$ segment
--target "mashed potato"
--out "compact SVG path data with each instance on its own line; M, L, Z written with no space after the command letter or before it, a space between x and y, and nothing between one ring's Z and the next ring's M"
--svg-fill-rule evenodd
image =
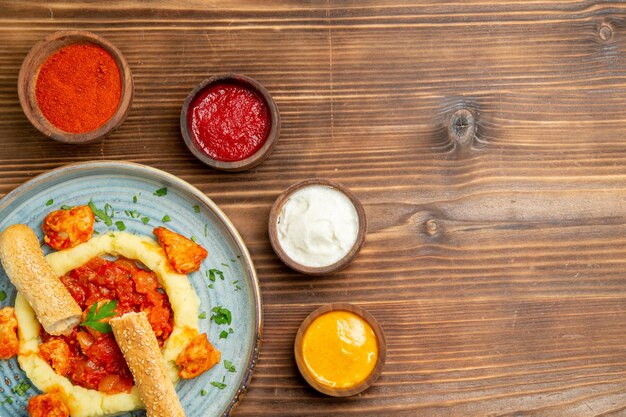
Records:
M121 256L139 261L156 274L162 287L167 293L174 315L174 328L162 350L168 373L174 383L178 382L178 371L175 362L181 352L198 332L199 300L186 275L182 275L173 271L161 247L152 239L123 232L117 232L95 237L88 241L73 248L49 254L46 259L56 274L60 276L84 264L93 257L105 255ZM56 373L38 354L40 327L34 313L24 298L18 294L15 305L15 312L18 323L18 334L20 342L18 361L21 367L35 386L44 392L56 391L62 396L73 417L113 416L144 407L134 386L131 393L108 394L74 385L66 378Z

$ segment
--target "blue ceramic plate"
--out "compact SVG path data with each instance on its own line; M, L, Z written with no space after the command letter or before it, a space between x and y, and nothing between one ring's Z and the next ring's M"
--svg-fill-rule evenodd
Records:
M200 319L200 332L208 332L210 341L222 352L222 362L196 379L180 381L177 392L188 417L227 416L245 391L258 356L262 315L259 287L253 263L239 234L223 212L201 192L177 177L151 167L123 162L90 162L63 167L44 174L22 185L0 201L0 231L14 223L28 224L43 240L41 226L45 215L64 206L86 205L91 199L99 209L108 204L114 211L113 225L109 228L102 222L96 223L95 230L100 233L117 229L116 221L130 233L152 236L153 227L164 226L187 237L193 236L209 253L200 271L190 274L190 280L201 301L200 312L206 312L206 319ZM28 380L14 359L0 362L0 417L27 417L26 407L29 398L39 393L37 389L27 384ZM0 266L0 303L0 307L14 304L16 291ZM210 320L212 308L218 306L228 308L232 314L232 325L218 325ZM142 411L125 414L125 416L146 416ZM228 370L224 364L224 359L233 364ZM21 388L29 387L22 396Z

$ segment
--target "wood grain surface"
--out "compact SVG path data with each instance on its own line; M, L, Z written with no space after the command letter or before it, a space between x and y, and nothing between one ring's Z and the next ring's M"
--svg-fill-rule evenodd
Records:
M239 229L258 268L264 303L264 335L260 361L249 390L234 416L626 416L626 3L605 1L473 0L448 2L395 0L379 1L155 1L62 2L0 1L0 196L38 174L70 162L111 159L132 161L158 167L191 182L219 204ZM106 142L79 148L50 141L29 125L19 105L16 86L20 64L34 43L50 33L61 29L86 29L103 35L121 49L134 73L135 99L127 120ZM271 157L252 171L236 174L213 171L195 159L186 148L179 133L180 105L194 85L207 76L234 71L256 78L272 93L282 114L281 140ZM272 253L267 234L267 219L274 199L290 184L316 175L346 184L360 197L368 217L369 235L359 258L347 269L330 277L310 278L291 271ZM326 302L350 302L366 308L379 320L387 335L387 362L379 382L361 395L346 399L327 398L313 391L297 373L292 345L300 322L314 309Z

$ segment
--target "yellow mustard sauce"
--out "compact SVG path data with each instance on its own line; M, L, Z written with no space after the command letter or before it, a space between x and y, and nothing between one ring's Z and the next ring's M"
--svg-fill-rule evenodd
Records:
M309 374L320 383L327 386L337 388L347 388L352 387L367 379L375 367L378 360L378 343L377 338L369 323L359 316L351 312L345 311L331 311L320 316L311 323L305 332L302 345L304 362Z

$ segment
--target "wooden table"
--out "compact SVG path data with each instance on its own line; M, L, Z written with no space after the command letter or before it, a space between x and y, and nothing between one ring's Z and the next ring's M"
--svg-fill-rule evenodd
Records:
M36 175L67 163L92 160L126 160L154 166L186 179L218 203L239 229L252 254L260 279L264 304L264 334L260 360L248 393L234 416L494 416L626 416L626 59L626 3L593 1L508 1L471 0L459 2L355 1L216 1L181 1L77 3L0 1L0 197ZM102 143L83 147L65 146L42 137L23 117L15 86L21 62L34 43L55 30L84 28L105 36L123 51L134 73L136 93L130 116L120 129ZM242 73L256 78L271 91L282 113L282 136L274 154L255 170L240 174L217 173L201 164L185 149L178 127L179 109L190 88L209 75L228 72ZM339 181L352 188L365 204L370 230L361 256L346 271L323 278L309 278L292 272L277 259L268 242L267 219L274 198L293 182L317 176ZM326 398L310 390L296 371L292 342L301 321L317 306L332 301L348 301L369 309L383 325L388 339L388 360L379 383L362 395L347 399Z

